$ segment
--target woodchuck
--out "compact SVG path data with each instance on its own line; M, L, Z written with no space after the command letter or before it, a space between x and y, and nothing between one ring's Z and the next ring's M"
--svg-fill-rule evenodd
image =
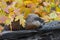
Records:
M26 25L25 29L35 29L41 27L41 26L44 22L44 20L43 20L36 14L29 14L27 18L26 19Z

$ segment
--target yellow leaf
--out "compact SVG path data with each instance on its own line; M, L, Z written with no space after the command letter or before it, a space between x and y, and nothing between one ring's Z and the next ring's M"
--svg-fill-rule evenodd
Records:
M11 16L15 14L14 12L10 12L9 15Z
M4 0L6 2L10 0Z
M1 31L5 28L0 25L0 32L3 32Z
M33 3L37 4L39 2L36 0L32 0Z
M20 18L20 16L16 16L15 19L15 21L18 21Z
M7 10L9 10L9 12L11 12L15 9L11 7Z
M11 24L11 20L9 19L8 18L5 22L6 26L7 25Z
M58 20L56 21L60 20L60 18L56 17L58 18L54 18L54 20Z
M45 0L45 2L48 2L50 0Z
M47 12L50 13L51 9L51 7L47 7Z
M1 5L2 10L3 9L7 7L7 5L5 1L3 0L2 0Z
M31 10L29 8L25 8L24 13L24 14L25 19L31 12Z
M23 13L25 9L26 8L22 6L21 8L20 6L20 13Z
M57 18L57 14L53 12L53 13L50 14L50 18L54 18L52 19Z
M25 21L23 17L24 16L19 16L21 17L20 19L20 23L24 28L25 26Z
M51 0L51 2L54 2L56 0Z
M2 2L0 2L0 7L2 4Z
M60 8L58 7L56 7L56 12L60 12Z
M10 12L8 16L8 18L10 18L12 22L14 19L14 14L15 16L14 12Z
M15 17L15 21L16 21L20 20L20 26L21 24L24 28L25 26L25 21L24 16L20 15Z
M24 1L25 6L26 5L34 2L30 1Z
M24 3L23 2L23 0L14 0L20 4Z
M15 0L16 4L15 3L15 7L19 8L20 7L23 5L23 0Z

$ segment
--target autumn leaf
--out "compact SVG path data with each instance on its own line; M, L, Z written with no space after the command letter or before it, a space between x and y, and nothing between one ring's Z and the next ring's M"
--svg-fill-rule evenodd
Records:
M55 0L51 0L51 2L55 2Z
M23 0L14 0L17 2L21 5L23 2Z
M25 21L22 17L20 20L20 23L23 27L24 29L25 25Z
M6 2L10 0L4 0Z
M38 0L32 0L33 3L37 4L38 2Z
M50 5L51 7L55 7L56 6L55 3L51 2Z
M15 17L15 21L21 20L20 21L20 26L21 24L24 28L25 26L25 20L23 16L21 15Z
M45 2L48 2L50 0L45 0Z
M53 19L59 21L60 19L60 17L55 18Z
M25 6L26 5L34 2L30 1L24 1Z
M18 21L20 18L20 16L16 16L15 19L15 21Z
M11 12L15 10L13 9L15 8L11 7L8 9L10 13Z
M53 19L57 17L57 14L54 12L53 11L50 15L50 19L51 18Z
M60 8L57 6L56 8L56 12L60 12Z
M0 16L5 16L6 14L0 7Z
M5 1L3 0L1 2L1 8L3 9L7 7L7 5Z
M6 13L10 13L9 12L8 8L6 8L2 10L6 12Z
M7 17L5 16L0 16L0 20L2 24L3 23L6 21Z
M15 0L16 4L15 5L16 8L18 8L23 5L23 0Z
M0 32L3 32L1 31L5 28L0 25Z
M6 25L10 25L11 24L11 20L10 19L6 19L5 24Z
M13 21L15 17L15 13L14 12L10 12L8 16L8 18L12 19L9 21Z
M29 8L25 8L24 13L24 14L25 19L31 12L31 10Z

